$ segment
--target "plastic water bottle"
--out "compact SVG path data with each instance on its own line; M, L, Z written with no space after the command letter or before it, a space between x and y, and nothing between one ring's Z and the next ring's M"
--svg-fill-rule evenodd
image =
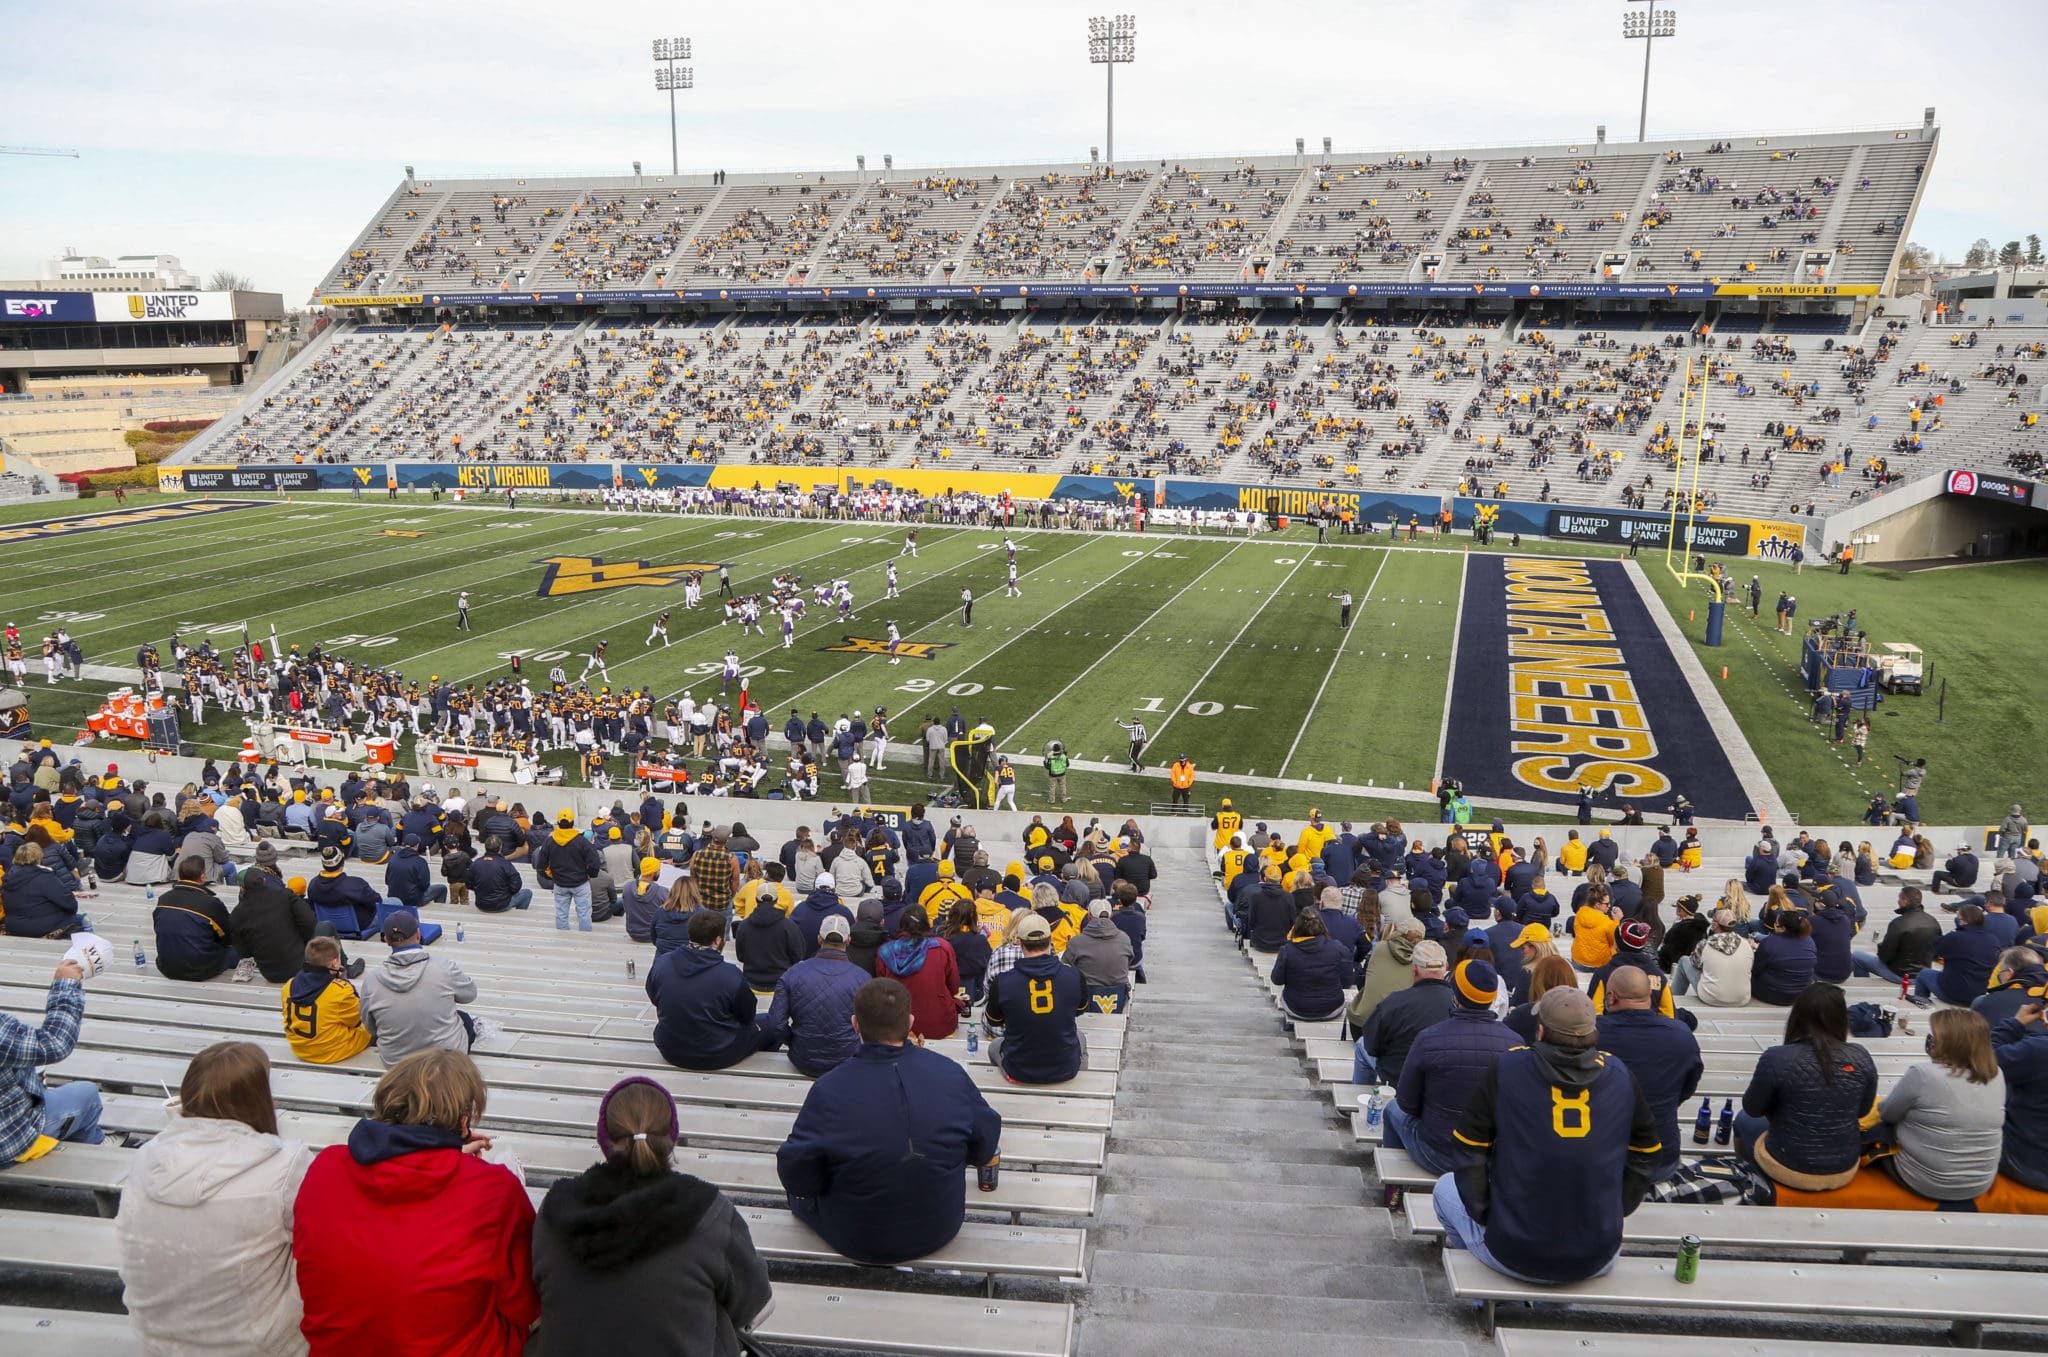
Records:
M1697 1144L1704 1144L1709 1141L1712 1127L1713 1115L1710 1098L1703 1098L1695 1122L1692 1139Z
M1385 1093L1381 1085L1373 1084L1366 1103L1366 1123L1367 1139L1381 1134L1384 1122Z
M458 921L456 936L456 940L459 944L465 942L465 932L462 922Z
M970 1024L967 1031L966 1042L967 1053L971 1056L978 1053L980 1043L978 1033L978 1028L974 1025Z
M629 957L626 962L626 971L629 981L637 979L637 967L635 959Z
M156 901L156 893L153 886L146 886L145 893L145 903L153 907Z
M137 968L145 968L147 964L147 957L139 938L133 940L134 958L134 963Z

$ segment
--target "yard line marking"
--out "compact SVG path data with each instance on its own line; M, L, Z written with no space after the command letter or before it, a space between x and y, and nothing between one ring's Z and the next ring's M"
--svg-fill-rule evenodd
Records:
M870 659L878 657L871 655L863 655L841 669L798 693L778 701L777 706L783 705L784 701L794 706L799 699L849 673L855 668ZM975 666L992 658L1017 640L1021 640L1032 633L1032 629L1027 627L1011 639L1002 643L979 659L970 662L966 668L956 672L953 677L957 680L961 674L972 672ZM1127 563L1101 581L1097 585L1077 596L1057 605L1045 618L1055 616L1080 598L1085 597L1102 584L1134 566L1146 558L1142 556ZM1083 539L1080 545L1053 558L1044 564L1050 565L1087 545L1093 538L1089 537ZM1020 571L1020 579L1025 577L1031 572L1027 571Z
M1283 760L1278 776L1284 779L1292 759L1306 733L1314 714L1342 657L1343 649L1340 645L1306 713L1301 727ZM1390 556L1390 552L1383 555L1379 565L1358 603L1357 613L1362 613L1363 608L1369 601Z
M1013 738L1018 736L1112 655L1142 627L1147 625L1190 590L1194 584L1229 559L1244 543L1240 542L1233 545L1206 568L1179 589L1128 633L1125 637L1107 650L1035 712L1013 730ZM1143 641L1150 642L1152 637L1148 634L1142 637Z
M1448 658L1442 716L1440 720L1439 738L1433 775L1440 776L1443 770L1444 753L1447 743L1453 685L1456 676L1462 623L1462 609L1470 557L1461 560L1458 592L1453 604L1454 618L1454 631Z
M1230 642L1220 649L1218 657L1213 661L1157 730L1151 733L1150 743L1156 744L1175 718L1194 700L1202 685L1229 654L1270 603L1279 596L1302 566L1306 564L1317 548L1310 545L1281 582L1258 606Z

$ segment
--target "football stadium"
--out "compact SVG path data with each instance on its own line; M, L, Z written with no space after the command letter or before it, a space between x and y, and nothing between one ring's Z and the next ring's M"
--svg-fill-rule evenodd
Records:
M906 154L837 154L844 128L765 111L685 142L700 55L687 37L651 44L672 133L668 174L640 96L620 174L611 78L646 83L639 30L562 38L565 63L637 48L545 109L511 93L534 55L420 16L420 50L496 56L447 91L505 127L427 128L387 149L383 84L365 82L349 153L316 164L198 156L212 214L107 195L124 162L76 73L35 86L82 146L0 146L7 226L152 232L185 255L12 254L0 277L0 723L11 803L0 846L0 1351L9 1354L1338 1354L1398 1346L1434 1357L2046 1350L2048 919L2032 767L2048 694L2031 641L2048 591L2048 283L2038 239L1946 249L2037 205L1988 142L1989 77L1943 122L1930 72L1875 54L1849 130L1746 129L1799 64L1768 46L1723 90L1690 87L1676 137L1649 59L1696 31L1645 0L1623 18L1645 66L1607 82L1588 124L1435 91L1394 117L1338 92L1299 104L1352 135L1283 139L1214 113L1235 151L1117 156L1117 76L1141 146L1166 145L1138 23L1235 42L1213 17L1057 16L1089 121L1010 126L1012 92L866 91L840 120L874 119ZM251 238L252 276L182 265ZM279 126L340 129L273 89ZM1740 24L1708 17L1697 39L1722 54ZM2039 17L1994 5L2027 51ZM254 164L277 191L230 206ZM1303 4L1346 43L1368 30Z

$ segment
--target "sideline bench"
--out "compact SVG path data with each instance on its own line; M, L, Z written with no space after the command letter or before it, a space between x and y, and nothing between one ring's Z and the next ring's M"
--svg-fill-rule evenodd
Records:
M1482 1302L1484 1332L1494 1333L1497 1305L1503 1301L1567 1304L1579 1307L1617 1307L1627 1310L1685 1309L1948 1323L1957 1346L1977 1347L1986 1323L2048 1324L2040 1274L1983 1269L1771 1262L1703 1258L1700 1272L1711 1284L1681 1284L1673 1279L1674 1259L1622 1256L1606 1276L1568 1285L1546 1286L1516 1280L1490 1270L1465 1250L1443 1250L1443 1264L1454 1296Z

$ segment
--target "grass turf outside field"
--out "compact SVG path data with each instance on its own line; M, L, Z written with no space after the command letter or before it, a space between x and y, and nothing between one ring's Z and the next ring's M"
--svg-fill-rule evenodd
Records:
M1731 596L1721 649L1703 645L1708 593L1701 583L1687 589L1665 570L1661 557L1642 565L1723 694L1781 793L1806 823L1855 824L1873 796L1897 792L1897 757L1927 757L1930 772L1920 799L1922 815L1933 821L1997 823L2016 802L2041 819L2040 780L2034 764L2048 719L2048 676L2025 652L2026 628L2048 600L2048 561L2037 559L1908 572L1858 564L1844 577L1834 567L1741 561L1734 569L1738 598ZM1811 722L1811 699L1800 683L1798 665L1807 622L1852 609L1875 644L1907 641L1923 648L1930 675L1924 696L1889 696L1871 715L1871 734L1863 766L1855 767L1852 747L1832 744L1832 727ZM1781 635L1773 628L1773 606L1780 590L1789 590L1799 602L1793 636ZM1761 616L1751 622L1743 589L1753 573L1763 585ZM1943 679L1949 684L1945 720L1937 722Z
M483 680L509 672L508 652L525 651L527 678L541 686L555 651L574 682L590 642L610 638L613 686L649 687L657 697L714 690L725 645L737 648L774 728L794 705L828 715L885 704L897 718L890 764L872 779L878 800L903 803L929 789L910 742L924 712L988 716L1004 751L1035 754L1058 737L1079 757L1121 763L1125 739L1112 720L1141 716L1152 732L1151 768L1187 751L1201 768L1197 802L1231 794L1254 816L1299 816L1313 803L1333 818L1433 820L1434 804L1375 796L1378 787L1429 788L1441 727L1464 539L1317 543L1307 527L1258 536L1017 533L1022 599L1003 599L1000 532L925 527L919 559L899 562L903 598L884 603L882 565L901 548L902 525L580 513L320 496L171 525L130 527L0 549L20 581L8 605L26 633L68 624L92 663L131 665L138 644L205 627L232 646L246 618L253 635L330 648L422 679ZM1849 577L1752 561L1770 601L1786 581L1800 594L1802 619L1854 605L1879 639L1913 639L1952 683L1948 724L1932 725L1933 697L1895 699L1879 709L1866 770L1851 772L1780 685L1796 682L1797 643L1732 615L1721 651L1699 646L1705 596L1683 590L1649 556L1640 562L1712 675L1729 664L1725 696L1768 771L1805 821L1854 820L1891 768L1889 752L1926 753L1936 770L1923 809L1994 820L2024 794L2019 774L1979 776L2036 722L2048 687L1999 643L1996 617L2038 597L2048 562L1906 574L1861 568ZM859 617L847 627L814 608L785 652L771 615L766 638L719 626L715 597L697 614L681 610L681 588L623 588L553 599L536 596L544 557L566 554L663 563L728 559L741 593L793 568L811 585L841 574L853 578ZM1071 780L1077 805L1103 813L1141 811L1168 795L1163 779L1078 770ZM80 729L110 683L45 685L31 655L31 708L47 733ZM880 639L893 616L907 640L942 643L930 661L827 651L843 634ZM204 753L232 754L244 733L240 719L212 715L187 735ZM104 500L0 508L0 523L115 510ZM672 649L642 648L651 617L672 606ZM1334 594L1348 588L1358 601L1352 630L1340 638ZM1019 802L1043 809L1043 773L1023 769ZM1231 785L1235 777L1314 779L1310 790ZM1522 554L1613 555L1572 545L1524 542ZM453 598L470 589L475 632L455 631ZM975 627L957 625L960 584L976 589ZM130 496L130 510L189 497Z

